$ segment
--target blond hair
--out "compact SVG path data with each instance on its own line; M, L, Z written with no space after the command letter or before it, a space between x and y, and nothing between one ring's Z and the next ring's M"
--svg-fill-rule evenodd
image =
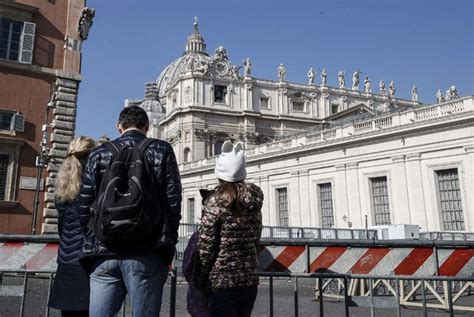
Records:
M79 193L80 188L82 181L82 172L83 164L85 163L90 152L95 146L95 141L88 137L80 136L70 141L68 148L67 156L60 168L57 177L55 194L58 199L65 202L74 200Z

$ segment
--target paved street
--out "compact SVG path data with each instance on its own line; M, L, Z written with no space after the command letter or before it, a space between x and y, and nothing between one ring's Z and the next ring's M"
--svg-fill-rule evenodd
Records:
M26 299L25 316L32 316L37 317L46 316L46 309L45 304L47 300L47 290L48 280L43 278L34 278L29 281L28 291ZM275 281L274 300L275 316L294 316L294 286L292 282L286 279ZM299 282L298 294L299 294L298 302L299 316L319 316L319 303L314 300L314 281L308 279L304 279ZM254 311L254 316L269 316L269 293L268 280L262 280L257 300ZM17 316L19 311L20 302L19 298L10 298L0 297L0 317L6 317ZM188 316L186 312L186 302L185 302L187 287L185 283L179 283L177 287L177 299L176 316ZM344 316L344 306L342 302L327 300L324 304L325 315L333 317ZM170 290L169 284L166 285L163 301L162 316L169 316ZM360 317L370 316L370 308L350 307L350 315ZM395 309L375 309L375 316L391 317L396 315ZM409 317L422 316L422 311L418 309L402 309L402 316ZM436 310L432 310L428 313L430 317L437 317L448 316L448 313ZM3 284L16 284L21 283L21 279L17 278L6 277ZM463 300L464 305L469 303L474 306L474 296L469 297ZM51 310L50 317L60 317L59 312L55 310ZM127 305L127 312L126 316L131 316L130 309L130 305ZM465 314L457 314L454 316L473 316L467 313Z

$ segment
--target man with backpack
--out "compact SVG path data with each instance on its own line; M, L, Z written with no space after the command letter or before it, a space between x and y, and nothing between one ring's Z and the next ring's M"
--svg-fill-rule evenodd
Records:
M149 122L146 112L136 105L122 109L117 125L121 136L94 149L89 156L83 175L83 181L80 193L81 205L81 225L90 229L83 244L83 257L80 262L90 273L90 317L116 316L128 292L130 297L134 316L159 316L163 287L168 275L168 267L172 261L178 236L178 228L181 217L181 185L179 171L174 153L170 144L162 140L146 138Z

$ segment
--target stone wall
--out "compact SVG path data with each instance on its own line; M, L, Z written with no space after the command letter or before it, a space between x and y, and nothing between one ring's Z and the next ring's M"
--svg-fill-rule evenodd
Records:
M53 116L51 125L52 131L50 139L49 161L47 167L46 192L44 197L46 205L43 211L44 221L42 225L42 233L57 233L57 210L55 209L54 198L55 180L60 166L67 154L68 145L74 136L76 115L77 111L77 98L79 81L62 78L57 78L56 83L56 89L54 105L52 112Z

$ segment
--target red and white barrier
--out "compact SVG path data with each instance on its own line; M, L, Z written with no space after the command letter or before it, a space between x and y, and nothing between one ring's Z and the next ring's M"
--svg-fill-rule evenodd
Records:
M373 247L317 246L306 247L302 245L290 246L268 246L262 247L259 253L259 270L266 272L292 272L296 273L311 272L321 272L325 271L343 274L397 275L426 277L436 275L443 276L474 277L474 249L464 248L438 249L436 254L431 247L416 247L412 248L402 247L398 248L382 247Z
M12 242L0 242L0 271L5 270L21 270L44 271L42 270L51 271L55 271L57 266L56 259L57 259L58 243L34 243Z

